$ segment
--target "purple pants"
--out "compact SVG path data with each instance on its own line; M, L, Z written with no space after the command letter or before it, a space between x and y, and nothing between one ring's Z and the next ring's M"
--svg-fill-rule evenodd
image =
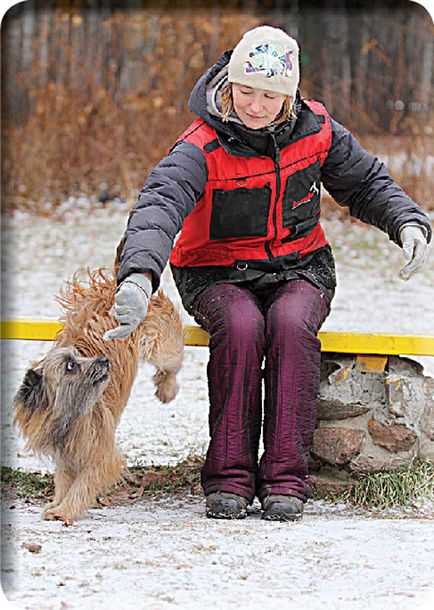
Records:
M316 334L330 311L330 300L317 288L305 280L292 280L271 291L258 295L246 288L231 284L214 285L201 293L195 303L195 317L198 323L210 333L210 357L208 365L210 443L201 475L201 482L205 495L218 491L232 492L245 497L251 502L256 494L260 499L271 494L292 495L306 501L311 492L308 470L308 454L315 426L320 370L320 343ZM263 434L264 452L258 465L258 449L262 423L262 378L265 382Z

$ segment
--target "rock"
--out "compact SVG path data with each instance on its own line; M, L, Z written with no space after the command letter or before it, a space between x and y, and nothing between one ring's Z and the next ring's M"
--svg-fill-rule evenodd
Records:
M311 474L310 477L312 484L317 494L322 497L329 495L332 495L340 493L350 488L353 484L353 482L345 472L346 477L337 476L337 473L341 473L343 471L336 471L335 473L331 473L327 475L322 473L316 474Z
M368 422L368 430L371 436L373 443L382 447L391 452L408 451L414 444L417 437L409 428L402 424L386 423L382 423L372 417Z
M371 407L370 405L363 405L355 403L344 403L338 400L330 400L332 399L325 400L320 397L318 401L318 405L317 416L318 420L338 420L357 417L357 416L362 415L369 411Z
M42 545L38 543L28 542L22 542L22 547L26 549L30 552L36 554L40 553L42 549Z
M350 417L356 417L365 413L371 409L373 405L384 403L385 397L384 378L383 374L361 372L356 369L356 357L340 355L323 355L321 363L321 373L319 395L319 419L342 419Z
M385 379L386 389L386 397L389 411L395 415L402 416L404 409L407 407L408 403L414 400L414 394L412 390L411 382L407 379L399 375L390 375Z
M426 460L434 463L434 441L429 439L422 435L419 440L419 448L417 457L422 460Z
M389 359L389 363L388 368L389 374L402 376L403 375L411 377L418 377L423 375L423 366L419 363L409 358L398 356L390 356Z
M359 452L364 439L366 435L363 430L354 430L342 428L330 427L317 428L314 433L313 443L311 450L313 454L331 465L342 465L350 461L352 457Z
M419 421L425 409L425 382L426 378L422 376L418 377L413 377L395 374L389 375L385 378L386 402L387 408L390 415L397 419L402 418L408 423Z
M358 455L351 460L347 466L351 472L356 474L371 473L382 471L392 471L400 468L406 465L410 462L410 458L399 456L391 456L386 459L371 455Z
M426 399L426 404L424 412L421 418L421 431L432 441L434 441L434 379L426 377L425 380L424 387Z
M316 456L310 451L308 455L308 467L309 473L312 473L320 471L323 468L324 464L322 460Z
M346 470L353 473L376 472L385 469L395 469L407 464L416 457L432 460L434 451L434 379L423 375L423 366L407 357L390 356L387 370L381 373L364 370L357 366L356 356L333 353L323 353L321 357L321 371L317 418L318 422L309 459L310 471L316 475L324 476L324 464L335 466L335 472L339 472L344 465Z

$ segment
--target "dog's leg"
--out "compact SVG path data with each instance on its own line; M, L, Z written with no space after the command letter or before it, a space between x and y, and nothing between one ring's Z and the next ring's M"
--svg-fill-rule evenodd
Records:
M157 369L153 379L156 389L156 395L161 402L167 403L174 399L177 394L179 388L176 380L176 376L180 369L182 364L184 348L184 338L182 321L178 311L161 290L152 297L147 317L141 326L140 349L140 355L141 359L152 364Z
M67 525L71 525L73 521L83 515L88 508L94 503L98 495L106 492L110 487L116 483L124 467L124 462L120 454L116 448L107 448L107 459L100 460L100 463L94 463L87 466L79 473L60 503L44 512L44 519L49 520L62 520Z
M156 343L141 352L142 359L151 364L157 369L153 377L153 381L156 388L155 394L161 402L167 403L173 400L177 395L179 388L176 377L182 365L184 343L178 337L174 337L175 341L169 340L161 344Z
M88 468L82 471L71 487L69 491L63 499L61 503L44 511L43 518L47 520L61 520L67 525L71 525L75 519L81 517L90 506L95 502L98 492L95 488L95 475L92 468Z
M53 500L45 506L42 517L45 519L45 513L56 506L60 504L70 488L73 482L74 478L71 474L62 469L57 469L54 476L55 490L55 494Z
M155 396L163 403L167 403L173 400L176 396L179 390L179 386L176 377L178 370L173 371L163 370L159 369L153 376L153 381L156 388Z

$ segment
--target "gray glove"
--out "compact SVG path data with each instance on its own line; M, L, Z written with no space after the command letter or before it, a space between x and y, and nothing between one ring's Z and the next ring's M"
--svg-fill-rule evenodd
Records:
M105 333L103 339L106 340L118 338L123 339L129 336L146 316L152 292L152 283L148 278L139 273L133 273L124 280L120 285L115 296L115 303L110 312L119 322L119 326Z
M412 224L406 224L399 230L399 237L402 244L403 255L406 262L406 265L399 271L399 277L404 280L408 280L413 274L421 268L426 259L427 249L427 234L425 229L422 225Z

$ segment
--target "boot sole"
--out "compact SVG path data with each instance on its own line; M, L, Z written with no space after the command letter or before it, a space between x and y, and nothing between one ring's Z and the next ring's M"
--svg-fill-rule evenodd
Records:
M207 511L206 513L206 517L214 519L224 519L228 520L243 519L247 517L247 513L248 512L244 511L238 513L234 513L230 514L231 513L217 512Z
M291 515L273 514L269 514L263 513L261 518L264 520L273 521L287 522L290 521L298 521L302 519L302 513L298 513Z

